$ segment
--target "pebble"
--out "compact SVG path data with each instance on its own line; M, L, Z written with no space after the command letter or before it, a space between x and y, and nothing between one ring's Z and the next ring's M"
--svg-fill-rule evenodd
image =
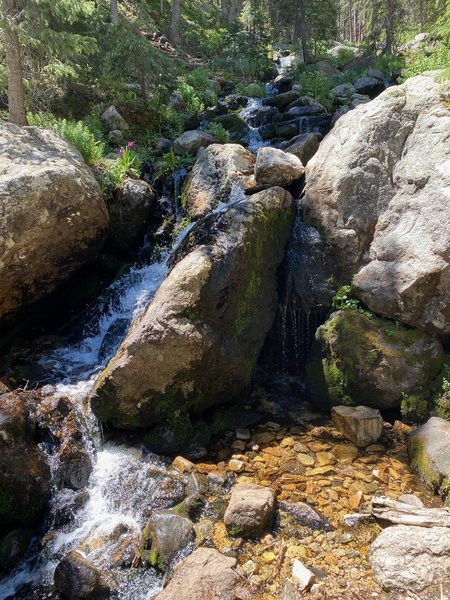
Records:
M299 560L295 559L293 564L292 571L292 577L295 582L299 587L301 591L309 589L316 581L316 577L314 573L310 570Z
M249 441L251 438L250 430L245 428L237 428L236 431L236 438L239 440L245 441Z
M228 466L233 472L237 472L238 473L243 471L245 467L245 463L243 461L236 459L231 459L228 464Z
M305 454L299 453L301 454L297 454L297 459L302 465L307 466L313 466L315 463L314 459L311 455L307 454Z

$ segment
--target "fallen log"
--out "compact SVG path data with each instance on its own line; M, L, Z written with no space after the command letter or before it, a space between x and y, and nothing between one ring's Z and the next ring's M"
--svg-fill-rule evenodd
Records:
M450 527L450 510L443 508L421 508L404 503L392 500L383 496L378 497L374 497L371 502L370 513L377 519L397 524L426 527L440 526L443 527Z

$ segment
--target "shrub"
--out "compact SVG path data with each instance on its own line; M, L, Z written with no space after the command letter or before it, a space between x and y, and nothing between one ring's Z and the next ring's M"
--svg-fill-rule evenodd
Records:
M237 87L237 92L245 96L253 98L263 98L267 95L264 83L254 82L247 85L241 84Z
M203 129L212 135L218 143L223 144L230 142L230 135L228 131L224 127L221 123L210 123Z
M169 175L183 168L188 168L192 166L196 161L196 157L190 154L186 154L182 156L176 155L172 148L170 151L162 156L158 164L156 172L154 177L158 177L162 175Z
M386 77L393 78L397 78L400 74L405 64L405 60L403 56L395 55L389 55L383 54L378 57L376 62L376 66Z
M447 69L450 64L450 47L443 43L438 43L427 51L418 53L412 53L407 56L405 62L405 66L402 72L402 80L404 81L409 78L420 74L426 71L443 69Z
M325 74L319 71L313 71L307 68L304 68L296 74L296 81L301 85L302 93L312 97L326 108L330 109L332 103L329 96L329 92L333 86L330 83Z
M94 134L84 122L80 121L72 121L65 119L59 119L48 113L28 114L28 121L30 125L51 129L70 143L79 151L88 165L92 166L102 161L105 153L105 144L97 139Z
M336 56L332 62L338 67L342 67L351 61L355 58L355 53L349 48L341 47L338 51Z

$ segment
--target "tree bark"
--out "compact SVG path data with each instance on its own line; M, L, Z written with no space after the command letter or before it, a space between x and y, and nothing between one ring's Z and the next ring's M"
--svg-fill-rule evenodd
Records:
M17 13L15 0L1 0L1 5L2 18L5 24L3 29L5 49L6 61L8 73L8 98L9 118L11 122L21 126L27 125L28 123L26 115L24 86L20 44L17 28Z
M299 0L298 28L301 41L303 61L306 65L308 59L307 42L306 29L305 6L304 0Z
M394 15L393 0L387 0L385 24L386 39L384 51L387 54L392 54L393 39L394 19Z
M111 24L115 26L117 26L119 21L118 10L118 0L110 0L110 6Z
M170 33L169 37L171 42L175 47L179 45L180 37L180 32L181 10L181 0L172 0L172 13Z

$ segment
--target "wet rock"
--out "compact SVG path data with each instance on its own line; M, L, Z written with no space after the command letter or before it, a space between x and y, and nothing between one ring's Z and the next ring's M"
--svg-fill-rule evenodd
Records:
M247 96L236 94L232 94L225 97L225 104L229 110L238 110L247 106L249 99Z
M79 552L75 550L70 550L56 568L54 575L54 584L56 589L68 600L100 600L104 598L109 598L111 590L102 573L88 560Z
M286 147L285 152L290 153L298 157L304 166L305 166L318 150L319 146L319 141L317 133L304 133L290 140L289 145Z
M162 479L158 483L148 500L148 505L151 510L155 511L172 508L179 504L185 499L187 493L185 484L180 477L169 475L164 475Z
M279 508L288 514L300 525L306 526L314 530L328 530L332 529L330 522L322 515L306 503L302 502L291 503L287 502L280 502Z
M160 569L165 570L177 553L194 540L194 530L192 522L187 518L168 511L155 511L150 517L144 529L140 549L140 553L143 560Z
M258 128L273 122L275 118L279 113L278 109L274 107L261 105L263 106L251 106L247 108L241 112L241 116L250 127Z
M51 486L50 471L46 456L37 443L37 423L33 408L38 398L25 392L10 392L0 396L0 526L6 526L12 524L26 525L38 522L45 510L50 497Z
M363 401L366 406L382 409L398 406L404 397L417 394L426 399L435 377L440 373L443 363L443 350L441 344L429 334L352 310L334 312L325 324L318 329L316 335L317 345L313 361L307 365L306 377L313 402L324 407L335 405L360 405Z
M450 492L450 422L438 417L432 417L423 425L412 431L409 437L408 450L411 465L430 486L436 491L446 495Z
M248 598L249 591L244 580L237 570L237 560L223 555L215 549L200 548L176 566L166 588L156 596L153 600L179 600L186 597L192 600L203 600L207 598L213 600L233 600L237 598L244 599Z
M272 85L276 89L278 94L289 92L292 88L293 81L293 77L288 75L279 75L274 80Z
M270 529L273 521L275 510L275 494L273 490L269 488L253 484L237 484L232 490L230 501L224 516L224 521L230 535L242 537L252 537L257 536Z
M293 91L289 91L278 95L271 98L267 98L262 101L264 105L276 107L278 110L282 111L286 109L289 105L300 97L300 93Z
M375 580L384 590L397 592L401 591L420 592L447 580L450 567L450 529L442 527L430 527L432 528L397 525L385 529L372 543L369 554L369 558Z
M97 382L91 402L94 412L102 422L112 422L116 427L135 428L150 427L173 416L176 411L198 413L216 404L229 401L249 386L255 364L274 317L277 285L276 274L282 259L293 221L293 203L291 195L280 188L271 188L240 202L222 214L214 214L191 232L176 257L177 262L144 314L134 321L125 340ZM153 369L148 369L149 364L158 365Z
M196 155L198 151L201 147L206 147L214 143L214 138L209 134L199 129L195 129L190 131L186 131L173 141L173 148L174 152L179 155L188 154Z
M241 117L238 113L228 113L228 114L219 116L211 120L212 123L216 123L221 125L229 132L231 141L236 142L241 140L249 133L249 128L245 121Z
M353 84L356 92L360 94L367 95L371 98L374 98L382 92L384 91L385 87L383 80L380 81L380 79L372 77L361 77Z
M0 572L3 570L10 570L18 564L25 554L28 548L33 533L29 530L18 529L12 531L2 538L0 538Z
M274 185L287 186L301 177L304 172L303 166L300 160L292 154L288 154L278 149L265 147L258 150L255 168L255 176L257 184L264 185Z
M193 427L188 415L180 413L176 415L173 419L167 420L161 423L144 437L144 446L149 450L157 454L174 454L186 450L190 445L193 435Z
M448 253L450 246L450 217L445 192L449 185L448 161L450 156L447 135L450 124L450 111L443 100L444 95L438 72L413 77L400 86L391 87L374 100L341 117L307 166L305 194L303 201L306 216L320 228L332 247L340 279L353 282L358 297L377 314L437 333L447 335L450 331L450 289L446 282L449 270ZM377 158L373 158L380 147L384 150Z
M341 433L358 447L365 447L378 441L383 431L383 420L379 411L375 409L364 406L349 407L347 406L334 406L331 410L333 423Z
M143 236L148 227L151 215L152 209L155 203L155 194L151 186L144 181L127 178L122 184L120 188L117 192L114 201L108 202L108 209L110 220L110 224L108 236L108 242L115 250L125 254L136 248L137 245L142 242Z
M58 486L67 487L74 490L80 490L87 486L92 469L92 462L90 454L82 444L71 439L66 439L58 452L58 462L55 474Z
M235 183L245 188L254 171L255 159L254 155L239 144L214 144L205 149L200 149L198 159L185 185L184 194L186 208L193 219L197 219L217 207L221 202L226 203L230 200L230 193Z
M122 116L117 110L115 106L111 106L102 113L100 118L107 131L119 131L123 132L129 129L129 125Z
M2 153L0 157L0 212L2 216L0 230L0 318L47 295L82 265L95 258L105 239L108 222L107 212L97 181L77 150L52 131L34 127L21 128L8 122L0 122L0 137L2 141Z
M322 114L326 112L323 106L317 103L313 103L305 106L295 106L289 109L288 111L284 113L286 120L298 117L302 117Z

